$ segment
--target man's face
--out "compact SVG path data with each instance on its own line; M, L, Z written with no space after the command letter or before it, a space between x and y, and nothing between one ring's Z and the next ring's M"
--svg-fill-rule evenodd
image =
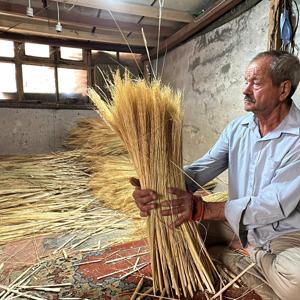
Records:
M248 67L245 73L245 87L243 91L244 96L244 109L247 111L251 111L257 114L266 114L271 113L274 108L280 103L279 99L280 93L280 87L273 85L269 72L269 68L271 60L271 58L267 57L262 57L252 62Z

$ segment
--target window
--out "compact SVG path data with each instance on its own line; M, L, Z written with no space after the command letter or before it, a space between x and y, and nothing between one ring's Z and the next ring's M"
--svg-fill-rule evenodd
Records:
M60 47L60 55L61 59L73 60L78 61L82 61L83 59L82 53L82 49L66 47Z
M87 87L91 82L93 77L92 68L92 63L90 59L91 50L84 50L79 48L63 47L46 45L35 43L12 41L0 39L0 107L32 107L55 108L76 108L89 109L90 107L87 95Z
M48 45L37 44L33 43L27 43L26 41L25 46L25 55L38 57L49 58L50 54L49 47Z
M59 86L58 88L60 93L65 94L75 94L82 95L82 96L86 95L87 87L87 71L83 70L70 69L62 68L58 68L58 80Z
M16 74L15 65L14 63L10 63L0 62L0 101L9 99L14 98L12 94L16 94L17 90L16 81Z
M0 57L14 57L14 43L12 41L8 41L6 40L0 39Z
M41 66L24 65L22 66L23 76L23 85L24 93L45 93L43 94L51 93L55 93L55 77L54 68Z

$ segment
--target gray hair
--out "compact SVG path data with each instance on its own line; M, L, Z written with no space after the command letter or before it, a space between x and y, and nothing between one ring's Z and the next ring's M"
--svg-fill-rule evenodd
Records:
M291 89L290 93L288 97L289 99L293 95L297 88L300 78L300 63L298 57L286 51L271 50L269 51L261 52L252 59L251 63L261 58L266 57L271 57L270 70L270 76L274 85L278 86L284 81L289 80L291 83Z

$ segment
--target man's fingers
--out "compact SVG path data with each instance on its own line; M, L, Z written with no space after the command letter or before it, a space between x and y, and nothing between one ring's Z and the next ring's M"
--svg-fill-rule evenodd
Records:
M166 200L161 202L161 206L164 207L173 207L180 206L184 205L184 202L185 198L176 198L178 199Z
M183 206L180 206L176 207L169 209L162 210L161 213L162 216L167 216L180 214L184 212L185 211L185 207Z
M182 215L178 217L175 222L171 224L171 228L173 228L173 229L178 227L185 222L189 220L188 219L186 215Z
M133 192L133 196L136 202L144 204L146 204L150 202L155 200L157 197L155 192L151 190L145 190L137 189Z
M147 212L151 210L156 208L156 206L153 202L152 204L140 205L138 205L138 206L140 210L140 211Z
M178 188L171 187L167 189L168 193L178 196L178 197L186 195L188 192L185 191Z
M131 177L129 180L129 181L131 184L132 185L137 188L141 188L139 179L135 178L136 177Z
M148 212L140 211L140 216L142 217L146 217L150 215L150 212Z

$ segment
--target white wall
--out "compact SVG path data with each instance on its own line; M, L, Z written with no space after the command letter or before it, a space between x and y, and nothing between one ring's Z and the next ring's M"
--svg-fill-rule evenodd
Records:
M0 155L5 155L35 153L47 153L64 149L62 145L68 131L75 124L78 119L86 117L96 117L97 115L94 111L84 110L65 110L43 109L26 109L4 108L0 108Z

